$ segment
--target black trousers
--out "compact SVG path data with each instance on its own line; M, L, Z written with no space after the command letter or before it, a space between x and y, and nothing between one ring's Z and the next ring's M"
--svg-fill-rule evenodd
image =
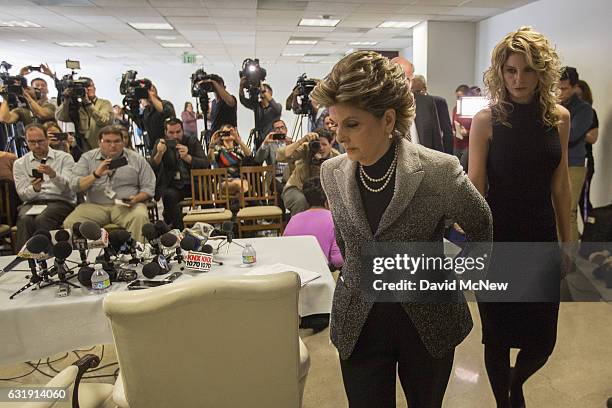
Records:
M34 216L24 214L32 207L32 204L25 204L20 207L17 223L16 245L15 246L16 250L19 251L36 230L42 229L47 231L57 229L61 229L64 219L74 210L75 205L71 203L63 201L53 201L45 203L41 202L37 204L47 204L46 208L41 214Z
M396 374L399 374L400 381L410 408L437 408L441 407L454 359L454 351L441 359L433 358L426 349L410 319L398 303L376 303L371 310L352 355L346 360L340 360L345 390L348 398L350 408L396 408Z
M179 203L187 197L191 195L191 185L187 185L180 189L174 186L170 186L162 190L162 200L164 209L163 212L163 216L165 223L169 225L173 228L177 228L181 230L184 229L182 209Z

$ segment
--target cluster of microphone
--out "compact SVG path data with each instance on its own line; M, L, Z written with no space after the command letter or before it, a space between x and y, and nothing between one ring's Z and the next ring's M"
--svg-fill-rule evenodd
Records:
M26 258L32 274L28 285L24 286L18 293L30 286L44 281L49 282L51 276L57 275L60 282L65 282L74 275L73 268L66 267L66 261L74 249L79 252L80 262L74 262L79 268L76 275L81 285L91 288L91 278L95 271L91 264L101 264L103 269L107 272L111 281L129 282L138 278L135 270L116 267L117 259L122 256L123 262L135 265L146 262L137 254L145 255L145 248L125 230L112 230L107 232L94 221L76 222L70 232L63 229L55 232L53 239L49 231L39 230L34 233L16 259L3 270L8 271ZM185 230L182 235L178 234L162 221L143 225L142 233L150 245L152 258L147 256L148 262L143 265L142 272L145 277L150 279L170 272L169 261L174 260L184 269L184 252L192 252L213 253L213 247L207 243L208 239L217 236L223 236L229 244L233 238L233 222L223 222L221 229L206 231L204 236L190 230ZM88 260L88 250L98 248L103 249L93 263ZM53 264L50 268L46 261L54 257Z

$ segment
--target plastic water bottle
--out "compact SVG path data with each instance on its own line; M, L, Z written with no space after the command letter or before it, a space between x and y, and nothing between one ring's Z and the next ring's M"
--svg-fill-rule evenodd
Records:
M92 289L93 293L98 294L105 293L110 286L111 285L109 276L107 272L102 268L97 268L94 272L91 277Z
M254 265L256 262L256 252L252 245L248 242L242 252L242 259L243 265L248 266Z

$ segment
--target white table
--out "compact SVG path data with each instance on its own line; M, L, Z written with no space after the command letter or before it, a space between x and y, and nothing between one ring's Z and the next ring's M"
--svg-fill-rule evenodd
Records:
M99 344L113 343L112 333L102 307L104 295L91 294L87 288L72 289L70 296L62 298L55 297L56 291L54 287L34 291L28 290L9 301L9 296L28 281L24 278L29 272L21 272L28 266L26 262L17 266L20 271L12 271L0 277L0 364L6 364L34 360L58 353ZM330 312L333 293L335 285L324 255L313 236L298 237L237 239L239 243L251 242L257 251L257 266L282 263L318 272L321 277L309 283L300 290L298 313L302 316ZM238 275L246 273L249 269L241 266L241 247L231 244L227 253L223 247L215 259L223 262L223 266L215 265L209 273L193 273L187 270L177 281L204 278L210 275ZM109 291L126 291L126 283L114 283ZM8 264L14 257L0 257L0 267ZM172 270L178 270L175 264ZM70 280L78 284L77 279Z

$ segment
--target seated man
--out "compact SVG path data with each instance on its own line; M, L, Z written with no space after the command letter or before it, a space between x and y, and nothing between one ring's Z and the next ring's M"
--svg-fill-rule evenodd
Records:
M288 170L288 163L277 160L277 152L289 145L291 141L287 137L287 128L285 122L280 119L273 123L273 130L265 138L262 144L255 154L254 160L256 164L261 165L265 162L266 164L275 166L275 179L277 191L281 193L288 178L284 178L284 176ZM281 201L281 208L284 208L284 206Z
M161 196L164 208L163 215L164 221L173 228L184 229L182 218L182 209L178 204L186 197L191 196L191 169L208 168L209 163L202 146L196 136L185 136L183 132L183 124L180 119L172 118L165 122L165 138L159 139L152 152L150 163L157 177L155 197L157 201Z
M321 248L327 259L330 269L340 269L343 264L343 259L336 242L335 230L331 212L327 207L327 199L318 177L314 177L307 180L303 185L303 193L309 206L309 209L296 215L291 218L284 231L283 236L297 236L310 235L315 236Z
M70 154L49 148L49 142L46 132L42 126L37 124L31 124L26 127L25 133L26 139L30 152L17 160L14 164L13 170L17 193L24 203L20 208L17 223L16 249L20 249L36 230L42 229L47 230L60 229L63 221L73 210L75 206L75 195L70 186L71 171L74 166L74 161ZM35 204L47 206L39 215L25 215Z
M124 228L130 232L133 238L139 241L143 241L142 228L149 220L147 208L144 203L154 195L155 185L155 176L151 167L144 157L133 151L124 148L121 127L110 125L102 128L98 136L98 142L100 147L84 153L74 168L72 186L74 190L85 193L86 202L77 206L64 222L64 227L70 229L75 222L92 221L102 226L112 223ZM124 159L128 163L115 168L115 159Z
M317 129L315 132L309 133L297 141L289 145L282 151L277 151L277 160L295 160L295 168L285 186L282 194L282 198L286 208L290 210L292 216L300 212L307 210L309 206L303 193L302 188L304 181L312 177L319 177L321 164L326 160L339 155L339 152L331 147L331 143L333 140L333 133L325 129Z

